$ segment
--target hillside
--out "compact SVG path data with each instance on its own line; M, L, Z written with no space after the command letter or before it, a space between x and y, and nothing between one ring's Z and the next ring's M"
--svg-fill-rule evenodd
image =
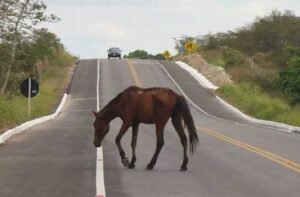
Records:
M286 96L279 93L276 94L272 91L266 91L265 89L258 85L257 81L252 81L248 79L247 82L242 80L243 73L238 69L231 68L229 71L226 69L222 69L222 67L210 64L203 58L201 54L196 53L189 56L179 56L174 60L180 60L185 62L197 70L207 78L214 84L221 87L213 93L221 97L229 103L237 108L244 113L251 116L259 119L275 121L293 125L300 126L300 104L291 104ZM273 71L269 74L264 68L260 68L259 65L254 65L250 64L247 66L248 72L252 75L256 75L257 72L260 75L274 74Z

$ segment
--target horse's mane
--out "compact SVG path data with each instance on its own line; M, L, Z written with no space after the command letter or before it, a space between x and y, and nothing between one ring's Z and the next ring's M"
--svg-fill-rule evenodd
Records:
M104 108L100 111L103 115L104 114L110 110L112 106L114 106L118 105L119 102L123 93L122 91L121 93L119 93L116 97L109 101L109 103L104 106Z

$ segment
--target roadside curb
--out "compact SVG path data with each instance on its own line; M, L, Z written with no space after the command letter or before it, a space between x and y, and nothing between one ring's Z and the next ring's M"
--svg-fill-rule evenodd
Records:
M216 97L220 103L224 105L232 111L233 111L242 117L249 121L269 127L277 128L281 130L282 131L292 133L300 133L300 127L298 127L291 125L270 121L257 119L249 116L243 113L239 110L226 102L218 96L216 96ZM217 89L205 76L200 73L195 69L194 69L190 66L184 62L180 61L178 61L174 62L180 67L185 70L193 77L198 81L200 85L206 88L211 89Z
M243 113L236 108L226 102L218 96L215 97L219 100L220 104L221 103L227 107L231 110L235 112L247 120L252 122L266 126L273 127L275 127L285 132L289 132L298 133L300 132L300 127L298 127L291 125L270 121L258 119L251 117Z
M180 67L185 70L198 81L199 84L200 82L200 85L206 88L214 90L218 89L219 87L214 85L214 84L207 79L204 75L200 73L195 69L184 62L180 61L176 61L175 63Z
M18 126L7 131L0 135L0 144L1 144L5 143L8 139L14 135L24 132L27 129L31 127L36 125L54 118L60 113L64 105L68 95L67 93L64 93L64 95L62 99L60 104L54 113L50 115L41 117L24 123Z

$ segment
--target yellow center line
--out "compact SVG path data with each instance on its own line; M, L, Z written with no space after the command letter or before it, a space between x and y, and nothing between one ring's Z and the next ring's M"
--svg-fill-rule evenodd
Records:
M129 67L132 75L135 81L137 86L142 87L141 83L139 79L132 63L128 60L126 60Z
M204 133L217 138L221 140L237 146L257 154L272 161L288 168L298 173L300 173L300 164L297 163L293 161L289 160L277 155L262 149L246 143L240 141L226 136L210 129L206 128L202 128L197 125L197 130ZM134 66L128 59L127 62L134 80L135 80L137 86L138 86L142 87L141 83L136 72L134 68Z
M205 128L201 128L197 126L197 129L205 133L215 137L223 141L233 144L237 146L245 149L255 153L261 156L269 159L288 168L300 173L300 164L297 163L293 161L289 160L277 155L254 146L226 136L209 129Z

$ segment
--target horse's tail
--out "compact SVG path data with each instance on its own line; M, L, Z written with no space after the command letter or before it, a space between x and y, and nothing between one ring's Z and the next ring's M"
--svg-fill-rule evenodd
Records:
M183 96L180 96L177 101L177 104L181 113L182 118L184 121L185 125L187 128L189 134L190 146L190 153L193 154L198 144L198 138L197 131L195 127L194 121L191 114L190 110L186 101Z

